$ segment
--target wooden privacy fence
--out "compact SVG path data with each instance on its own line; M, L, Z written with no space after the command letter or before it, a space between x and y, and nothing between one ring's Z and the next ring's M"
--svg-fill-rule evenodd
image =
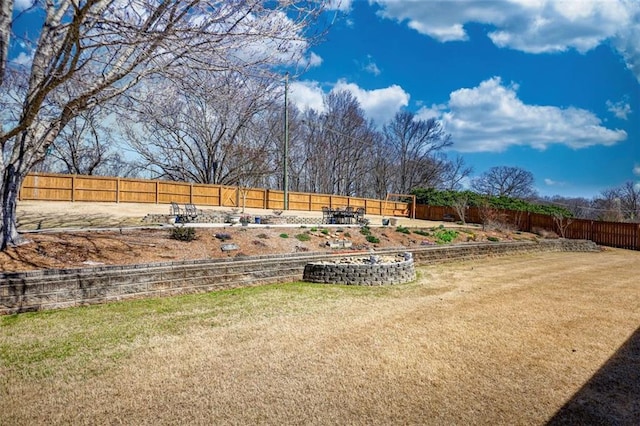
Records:
M582 219L571 219L558 223L551 215L499 209L494 209L491 213L493 219L509 224L524 232L531 232L539 229L552 230L558 234L570 239L583 239L590 240L600 245L635 250L640 250L640 223L605 222ZM451 215L457 219L460 219L454 208L450 207L421 205L416 205L416 218L424 220L443 220L444 215ZM483 215L486 219L487 213L476 207L469 207L466 211L465 218L468 223L484 223ZM560 229L561 226L566 229Z
M25 179L19 195L20 200L76 201L101 202L126 202L167 204L171 202L190 203L201 206L241 207L278 210L284 209L284 191L276 190L151 180L59 174L31 174ZM364 207L367 214L386 216L401 216L408 217L412 207L409 203L344 196L296 192L289 192L289 210L321 211L323 206L334 208L351 206L355 208ZM564 230L564 237L574 239L588 239L600 245L636 250L640 250L640 224L596 221L573 218ZM558 223L550 215L498 209L490 211L495 220L511 224L518 229L527 232L544 229L563 234ZM459 219L454 208L441 206L415 205L415 219L441 221L448 215ZM469 207L465 215L466 221L472 223L483 223L487 213L476 207Z
M19 200L110 202L121 202L167 204L174 202L183 204L190 203L201 206L241 207L278 210L284 210L284 191L256 188L248 188L220 185L195 184L179 182L109 177L57 174L31 174L26 177L19 194ZM288 191L289 210L314 211L321 211L323 206L338 208L350 206L356 209L360 207L365 208L366 214L389 216L409 216L409 202L391 201L335 195L295 192Z

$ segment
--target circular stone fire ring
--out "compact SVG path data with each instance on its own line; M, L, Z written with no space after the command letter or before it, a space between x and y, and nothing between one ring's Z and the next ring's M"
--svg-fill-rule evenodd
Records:
M379 256L373 255L365 257L350 257L310 263L305 266L303 277L303 281L318 283L356 285L376 285L399 284L410 282L416 279L416 274L412 253L404 253L396 256Z

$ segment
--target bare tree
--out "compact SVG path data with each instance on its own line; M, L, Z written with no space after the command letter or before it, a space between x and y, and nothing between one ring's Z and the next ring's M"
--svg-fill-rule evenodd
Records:
M467 194L463 192L464 193L458 193L453 201L452 206L456 212L462 224L466 224L466 214L468 207L469 202L469 198Z
M365 119L363 110L355 97L347 91L328 94L325 99L325 112L318 114L311 112L306 113L305 123L308 128L306 133L307 153L309 160L306 164L310 181L309 186L312 191L343 195L361 195L365 190L366 175L372 166L372 152L377 136L372 124Z
M392 121L383 128L386 142L392 150L392 160L395 164L394 192L403 193L408 193L416 187L431 187L441 177L446 162L443 158L435 155L452 144L450 135L446 134L440 122L434 119L422 120L417 119L414 113L402 111L397 113Z
M439 187L445 190L461 190L464 181L470 176L473 171L473 168L465 165L464 159L460 156L456 156L453 160L447 160L443 167L443 169L440 177L441 183Z
M116 145L112 134L113 130L111 125L104 125L108 117L96 108L91 110L86 110L70 121L68 125L61 131L51 147L48 156L55 160L53 166L54 170L64 173L87 175L105 175L117 171L116 176L122 176L130 167L122 168L124 161L120 154L113 149Z
M221 72L211 73L200 73L209 85L208 90L173 84L164 81L147 88L146 102L140 103L132 119L125 121L126 133L132 147L142 158L143 166L157 178L200 183L239 185L255 184L257 178L273 172L273 165L267 161L274 142L264 131L265 119L278 94L273 92L278 83L268 79L252 79L237 73Z
M156 75L183 76L190 69L197 68L221 71L251 68L256 72L269 70L268 65L299 60L308 45L304 32L322 8L322 4L295 0L270 1L266 0L245 0L232 2L220 0L161 1L147 0L120 0L48 1L28 18L41 19L38 40L27 40L32 46L32 62L24 68L8 60L14 24L14 0L3 0L0 4L0 80L2 95L0 146L4 154L0 163L1 174L0 249L21 242L15 223L17 194L26 175L33 166L43 160L48 149L68 123L85 110L119 99L143 80Z
M526 198L531 196L535 193L533 188L534 178L532 173L521 168L515 167L500 166L498 167L492 167L491 169L472 181L472 188L481 194L496 196L504 196L518 198Z
M595 198L594 203L597 207L599 214L599 218L603 220L614 221L624 221L635 222L640 219L640 185L634 183L630 181L619 187L612 188L602 191L600 197Z

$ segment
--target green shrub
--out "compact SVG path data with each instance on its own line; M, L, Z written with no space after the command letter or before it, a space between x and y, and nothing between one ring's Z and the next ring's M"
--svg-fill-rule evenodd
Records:
M170 232L170 238L181 241L189 242L196 239L196 229L191 227L173 227Z
M269 237L268 235L264 233L261 233L256 236L256 237L262 239L268 239Z
M396 232L407 234L409 234L412 232L406 227L402 226L398 226L396 229Z
M282 238L287 238L289 237L288 234L284 233L281 233L279 236Z
M363 235L371 235L371 231L369 227L368 226L364 226L360 228L360 233Z
M308 241L312 238L307 234L305 233L303 234L298 234L294 237L298 240L302 242L307 241Z
M367 241L371 243L378 243L381 241L378 238L372 235L367 235L366 238Z
M343 236L346 238L351 238L351 236L350 232L344 232Z
M458 232L454 230L450 229L438 229L434 234L436 241L437 244L445 244L450 243L458 236Z
M494 242L498 242L500 241L498 237L490 236L489 237L488 235L487 240Z
M329 234L329 230L325 228L320 231L320 232L325 235L328 235Z
M317 227L314 227L310 228L310 231L313 232L317 232L318 230L318 228Z
M430 233L429 232L424 230L419 229L414 231L414 233L418 235L425 236L425 237L430 235Z

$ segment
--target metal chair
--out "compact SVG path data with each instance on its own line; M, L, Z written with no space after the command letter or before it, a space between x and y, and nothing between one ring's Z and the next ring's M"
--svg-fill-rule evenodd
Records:
M355 216L355 212L353 206L346 206L345 209L343 213L344 221L345 224L351 224L352 220Z
M323 217L322 222L324 224L329 224L331 220L332 216L331 208L324 206L322 208Z

